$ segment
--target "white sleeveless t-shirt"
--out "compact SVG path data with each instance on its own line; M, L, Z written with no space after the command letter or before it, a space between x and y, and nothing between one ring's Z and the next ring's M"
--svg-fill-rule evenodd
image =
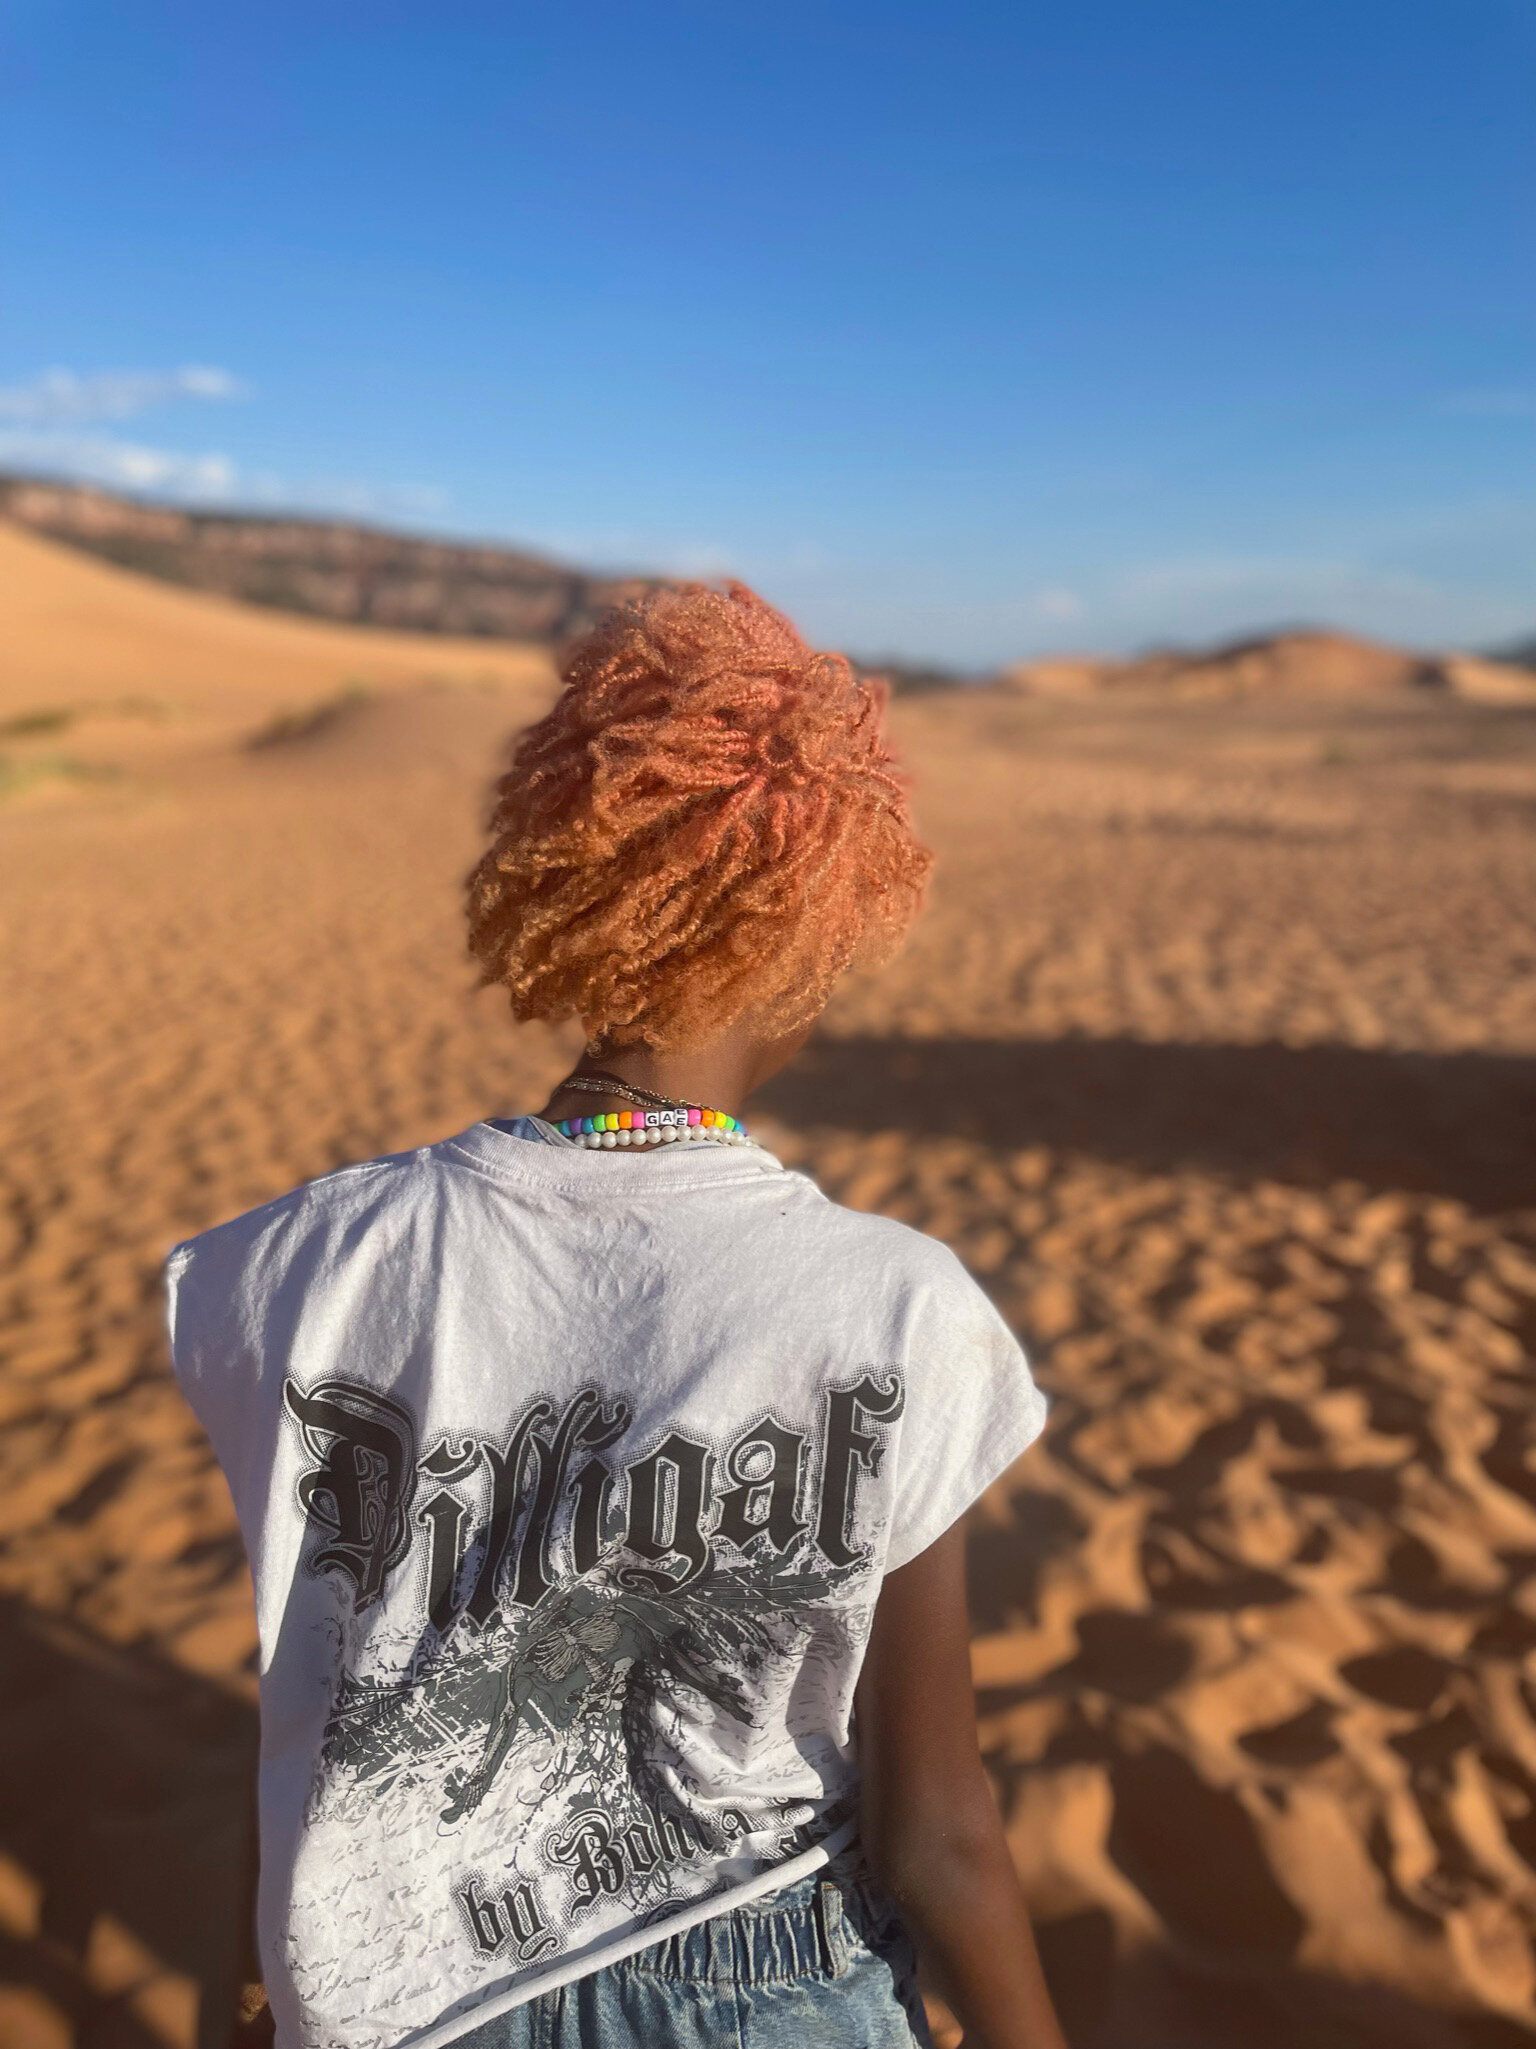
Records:
M428 2049L527 1999L815 1869L852 1839L857 1808L854 1691L881 1578L929 1546L1040 1431L1045 1404L1007 1327L949 1250L898 1223L841 1209L762 1150L697 1143L619 1154L536 1142L549 1128L484 1124L423 1150L341 1170L176 1248L168 1264L174 1367L228 1477L254 1577L261 1645L260 1947L281 2049Z

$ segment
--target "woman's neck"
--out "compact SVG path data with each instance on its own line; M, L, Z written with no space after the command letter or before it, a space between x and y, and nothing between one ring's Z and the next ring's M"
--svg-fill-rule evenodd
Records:
M572 1073L588 1079L610 1075L673 1102L688 1102L736 1115L754 1083L756 1047L729 1036L695 1052L664 1052L639 1044L617 1047L598 1055L584 1053ZM630 1101L620 1094L603 1095L587 1089L573 1089L558 1086L540 1114L550 1120L624 1110Z

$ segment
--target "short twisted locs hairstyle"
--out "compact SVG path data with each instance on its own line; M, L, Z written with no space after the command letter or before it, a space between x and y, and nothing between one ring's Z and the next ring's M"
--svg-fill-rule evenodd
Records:
M885 684L859 677L841 656L810 651L789 621L739 583L720 590L694 585L657 590L611 613L568 651L556 706L522 736L496 792L489 847L466 881L470 944L486 982L505 983L519 1020L580 1018L589 1040L677 1049L701 1046L741 1019L786 1035L811 1022L851 959L882 960L895 950L920 903L932 860L910 825L904 785L884 739Z

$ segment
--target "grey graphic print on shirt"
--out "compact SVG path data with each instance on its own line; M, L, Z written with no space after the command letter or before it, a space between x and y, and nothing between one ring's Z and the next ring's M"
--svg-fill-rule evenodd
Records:
M590 1387L565 1402L531 1400L501 1438L442 1436L422 1453L413 1414L397 1400L354 1381L284 1382L284 1406L305 1455L297 1495L308 1525L307 1572L335 1576L346 1595L330 1707L306 1816L311 1831L360 1815L359 1795L398 1804L439 1837L461 1835L468 1855L450 1882L462 1936L483 1959L515 1972L550 1961L614 1917L651 1924L715 1889L714 1867L725 1857L774 1866L832 1835L852 1813L846 1770L825 1757L824 1799L806 1796L835 1674L853 1670L877 1584L872 1539L884 1452L905 1398L900 1374L868 1372L823 1394L819 1413L801 1426L764 1414L713 1444L674 1428L649 1445L632 1445L630 1408ZM503 1855L487 1866L485 1821ZM748 1796L726 1797L733 1767Z

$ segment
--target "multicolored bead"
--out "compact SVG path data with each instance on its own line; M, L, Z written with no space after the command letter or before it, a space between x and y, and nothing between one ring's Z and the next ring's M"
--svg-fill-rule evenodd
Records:
M739 1144L752 1143L741 1121L727 1113L690 1106L602 1113L592 1116L559 1120L555 1127L563 1137L588 1148L613 1149L620 1146L673 1144L691 1140Z

